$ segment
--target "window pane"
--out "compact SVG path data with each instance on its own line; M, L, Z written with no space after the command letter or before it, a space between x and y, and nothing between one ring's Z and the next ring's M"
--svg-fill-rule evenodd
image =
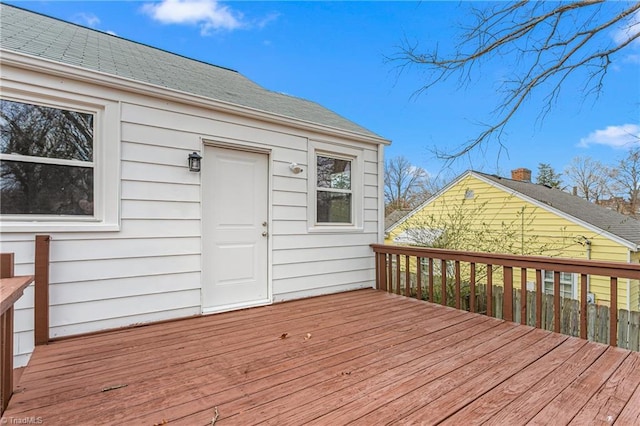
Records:
M0 214L80 215L93 215L93 168L6 161L0 161L0 168L1 183L0 188Z
M321 188L326 188L350 190L351 188L351 161L321 156L317 156L317 186Z
M68 159L93 162L93 115L89 114L42 106L4 100L0 100L0 152L7 154L16 154L37 157Z
M317 223L351 223L351 194L337 193L332 192L318 191L317 194Z

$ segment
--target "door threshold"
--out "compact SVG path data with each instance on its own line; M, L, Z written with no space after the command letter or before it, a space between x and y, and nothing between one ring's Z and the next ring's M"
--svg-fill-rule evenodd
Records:
M210 307L202 307L202 315L206 315L231 311L256 307L269 305L273 303L272 300L265 299L260 301L244 302L235 304L218 306Z

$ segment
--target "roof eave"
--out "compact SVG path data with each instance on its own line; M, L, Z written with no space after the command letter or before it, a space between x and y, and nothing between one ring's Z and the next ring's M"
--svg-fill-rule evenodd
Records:
M391 141L384 138L338 128L236 104L197 95L191 93L169 88L82 67L0 48L0 53L3 65L26 69L38 72L45 71L53 75L64 77L138 94L149 95L166 100L177 101L191 105L204 107L239 116L256 119L266 122L285 125L299 129L310 130L320 133L349 139L355 141L373 144L389 145Z

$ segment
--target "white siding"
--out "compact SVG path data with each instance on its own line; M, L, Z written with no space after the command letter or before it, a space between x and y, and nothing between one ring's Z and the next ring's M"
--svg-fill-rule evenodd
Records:
M200 174L189 172L185 166L188 153L202 150L203 140L270 150L271 178L271 229L270 277L275 301L372 286L374 278L373 254L368 245L378 240L378 145L340 140L335 137L232 116L210 110L90 87L82 83L66 81L67 90L117 99L121 101L121 159L121 182L120 231L94 232L47 233L51 235L50 336L58 337L201 314L201 227ZM309 233L307 219L307 152L309 139L319 137L328 142L355 145L364 152L363 183L363 230L344 233ZM31 286L16 305L16 366L24 365L33 347L33 290ZM0 237L3 252L16 252L16 274L33 274L34 233L3 233ZM293 162L300 164L305 172L294 175L288 167ZM58 82L41 77L43 83L55 88Z

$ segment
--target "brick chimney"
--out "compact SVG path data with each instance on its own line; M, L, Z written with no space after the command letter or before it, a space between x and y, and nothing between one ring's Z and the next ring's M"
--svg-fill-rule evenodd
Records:
M531 170L530 170L526 168L519 168L511 171L511 176L512 180L527 182L531 182Z

